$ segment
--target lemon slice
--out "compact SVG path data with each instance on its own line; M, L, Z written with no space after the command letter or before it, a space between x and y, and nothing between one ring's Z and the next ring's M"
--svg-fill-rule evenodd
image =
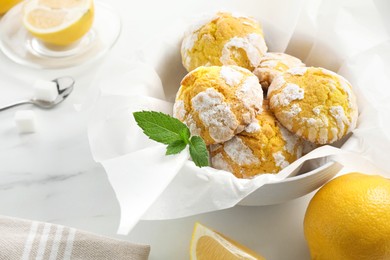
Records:
M0 15L4 14L5 13L14 6L18 3L22 1L23 0L1 0L0 3Z
M94 5L93 0L29 0L24 5L23 14L23 23L27 30L33 35L44 42L56 45L65 46L74 43L86 34L91 29L94 18Z
M200 223L196 223L194 229L191 242L190 249L190 260L235 260L239 259L241 260L245 259L250 260L266 260L264 258L253 251L234 241L213 230L208 228Z

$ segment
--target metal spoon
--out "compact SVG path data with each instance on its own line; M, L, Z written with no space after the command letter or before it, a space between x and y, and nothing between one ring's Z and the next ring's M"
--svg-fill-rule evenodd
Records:
M53 80L52 81L56 83L58 92L58 94L57 98L53 101L49 102L50 101L39 100L37 99L23 100L0 108L0 112L16 106L27 104L32 104L45 109L49 109L55 106L60 103L68 97L73 90L74 85L75 81L73 78L66 76L67 77L63 77L57 78Z

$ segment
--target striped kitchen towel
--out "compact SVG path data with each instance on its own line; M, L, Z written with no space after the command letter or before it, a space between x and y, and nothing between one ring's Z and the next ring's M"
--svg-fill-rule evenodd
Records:
M0 260L55 260L59 259L64 260L99 260L104 259L133 260L141 260L148 259L150 250L150 246L130 243L125 241L109 238L64 226L47 223L32 221L0 216Z

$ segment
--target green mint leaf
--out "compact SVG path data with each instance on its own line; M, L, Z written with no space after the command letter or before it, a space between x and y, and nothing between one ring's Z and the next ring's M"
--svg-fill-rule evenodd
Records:
M209 166L209 156L207 148L205 143L201 137L197 136L192 136L190 140L190 145L189 149L191 157L195 164L199 167Z
M186 125L186 128L181 131L180 134L182 138L183 141L187 144L189 143L191 135L190 132L189 128Z
M166 155L178 154L179 153L187 146L187 143L182 140L178 140L172 143L167 146Z
M151 139L161 143L168 144L181 140L187 143L190 136L190 132L187 126L183 123L177 119L165 114L160 112L150 111L140 111L138 112L134 112L133 115L138 125L142 128L144 133Z
M140 111L138 112L134 112L133 115L137 123L142 129L145 135L146 135L151 139L161 143L167 144L166 155L176 154L181 152L188 144L191 157L195 164L199 167L209 166L209 154L205 143L201 137L197 136L191 136L189 129L186 125L177 119L161 112L149 111Z

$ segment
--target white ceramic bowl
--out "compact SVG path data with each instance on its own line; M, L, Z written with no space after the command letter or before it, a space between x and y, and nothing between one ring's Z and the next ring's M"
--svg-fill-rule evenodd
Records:
M251 206L268 205L282 203L305 195L317 189L335 176L340 171L343 166L336 162L331 161L313 170L291 177L289 177L281 181L266 184L249 195L242 200L239 205Z
M325 162L317 167L313 168L304 167L296 170L299 174L274 183L267 184L258 189L242 200L239 204L241 205L254 206L276 204L300 197L317 189L336 175L342 167L339 163L333 162ZM149 51L144 53L145 61L154 68L161 79L164 89L166 100L170 102L174 102L175 96L180 85L180 81L187 73L183 67L181 61L180 49L182 34L177 31L171 31L164 37L164 41L160 42L157 47L154 42L150 44L154 47L146 46Z

